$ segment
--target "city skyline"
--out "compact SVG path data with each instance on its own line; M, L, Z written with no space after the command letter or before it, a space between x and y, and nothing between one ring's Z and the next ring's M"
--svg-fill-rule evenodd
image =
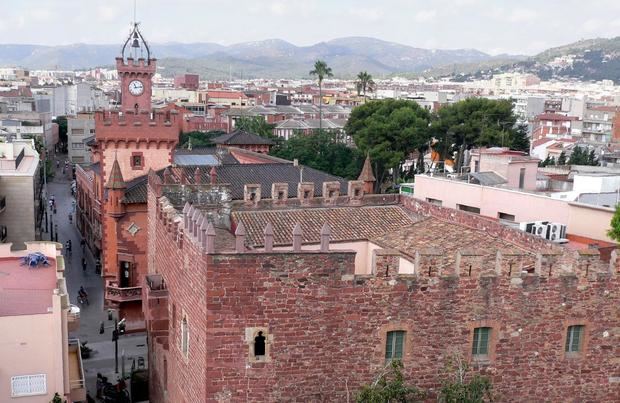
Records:
M299 46L306 46L341 37L356 36L372 37L415 47L445 49L473 48L493 55L506 53L532 55L551 47L563 45L582 39L620 36L620 3L609 0L593 0L584 9L582 0L550 1L540 4L532 0L524 0L517 5L507 1L471 0L436 1L429 6L419 1L389 0L382 6L366 1L343 0L334 5L324 0L309 0L301 2L274 0L259 4L246 0L225 4L196 0L179 0L173 8L161 0L137 0L137 20L142 23L142 30L151 42L212 42L224 45L270 39L281 39ZM113 44L128 34L130 23L134 18L132 2L113 0L94 6L85 6L76 0L28 0L5 8L5 17L0 25L3 44L66 45L76 43Z

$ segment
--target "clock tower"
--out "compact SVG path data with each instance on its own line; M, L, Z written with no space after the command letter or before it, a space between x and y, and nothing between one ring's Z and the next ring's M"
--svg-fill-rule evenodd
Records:
M121 109L124 111L132 110L137 111L146 110L151 111L152 82L152 78L156 71L156 59L151 57L151 51L146 41L139 30L138 23L134 23L133 29L123 46L120 56L116 58L116 64L120 82L121 98Z

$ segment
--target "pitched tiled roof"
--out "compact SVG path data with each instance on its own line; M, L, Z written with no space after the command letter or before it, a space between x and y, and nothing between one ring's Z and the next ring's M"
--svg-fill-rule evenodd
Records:
M404 226L408 226L416 222L416 218L412 218L401 206L370 206L368 207L350 207L312 208L285 210L236 211L232 213L233 221L237 223L243 221L246 231L246 242L256 247L263 246L264 242L263 232L267 223L271 223L274 231L274 245L292 245L292 230L298 222L303 230L303 243L318 243L320 239L320 232L324 223L328 223L331 229L330 242L371 239L384 233L396 231Z
M404 225L392 231L383 234L372 239L373 242L385 248L397 249L402 253L413 258L416 250L440 250L445 258L445 265L454 265L457 251L462 250L473 250L479 252L488 257L494 256L497 250L513 250L529 254L532 260L527 263L533 264L535 256L502 239L494 237L483 231L439 220L431 217L410 225Z
M260 184L266 198L270 198L272 183L289 183L289 197L297 197L297 185L300 181L300 168L286 163L267 163L265 164L247 164L225 165L216 167L217 177L217 182L230 184L233 199L243 199L244 184ZM313 182L315 186L314 195L319 198L322 194L322 182L336 181L341 183L340 190L341 195L346 195L348 183L346 179L328 174L324 172L303 166L303 174L301 178L303 182ZM178 182L182 175L192 183L196 166L173 167L172 172ZM200 170L202 183L210 183L210 167L198 166Z
M376 181L376 179L374 175L373 175L370 158L367 154L362 170L358 179L359 180L367 182L372 182Z
M235 145L250 145L259 144L274 145L273 141L262 137L252 133L247 132L243 130L235 130L234 132L222 135L211 139L212 142L216 144Z
M126 184L123 178L121 170L119 165L118 160L115 159L113 163L109 177L105 185L106 188L111 189L122 189L126 188Z
M133 179L128 183L123 200L123 204L136 204L147 203L147 197L148 175L144 175Z

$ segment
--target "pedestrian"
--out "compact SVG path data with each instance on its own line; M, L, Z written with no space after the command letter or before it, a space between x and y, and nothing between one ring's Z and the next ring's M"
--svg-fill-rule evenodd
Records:
M85 240L83 237L80 242L81 250L82 248L82 253L84 253L85 249Z
M86 272L87 262L86 264L86 260L83 256L82 258L82 264L83 272Z
M58 160L56 160L56 168L58 169L60 166L60 161Z

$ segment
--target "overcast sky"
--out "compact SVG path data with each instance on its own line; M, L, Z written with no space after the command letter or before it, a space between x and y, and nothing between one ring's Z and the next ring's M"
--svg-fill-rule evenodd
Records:
M587 38L620 36L620 0L374 0L137 0L137 19L147 40L154 42L214 42L223 44L279 38L297 45L308 45L344 36L368 36L423 48L475 48L489 53L534 54L549 47L556 46ZM55 45L77 43L117 44L124 40L133 17L133 0L0 0L2 11L0 18L0 42Z

